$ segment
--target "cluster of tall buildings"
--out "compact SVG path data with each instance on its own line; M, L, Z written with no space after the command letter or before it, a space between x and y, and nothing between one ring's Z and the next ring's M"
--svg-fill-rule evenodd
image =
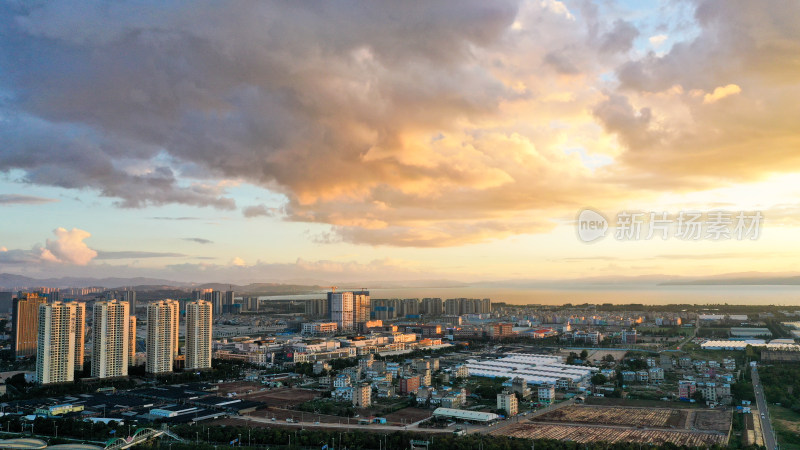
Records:
M136 291L127 289L121 291L115 290L110 290L105 292L105 296L106 300L119 299L117 300L128 302L131 316L136 316L137 300Z
M443 300L439 298L374 299L370 300L369 290L354 291L329 292L327 298L307 300L305 306L305 313L311 316L324 317L337 324L339 330L360 330L361 325L372 319L379 320L391 320L401 318L438 317L443 315L452 316L459 316L467 314L491 314L491 299L483 299L459 298Z
M455 298L453 299L447 299L444 303L444 311L446 316L457 316L469 314L487 314L491 313L491 300L487 298L483 299L459 298Z
M192 291L192 298L194 301L201 300L208 302L212 305L212 311L214 315L231 314L236 313L235 309L239 305L234 303L235 293L233 290L223 291L209 289L197 290Z
M357 291L328 292L327 299L328 314L332 322L335 322L340 330L357 330L363 327L366 322L370 320L370 291L363 290Z
M50 301L34 293L20 293L12 308L12 346L17 358L36 356L36 379L43 384L70 382L74 380L75 372L84 371L86 326L87 320L86 303L75 301ZM128 367L135 365L137 320L131 305L135 300L135 294L124 296L129 300L109 299L95 302L92 311L91 344L91 376L99 379L128 376ZM177 300L162 300L147 304L146 371L152 374L172 372L179 352L179 334L180 306ZM186 303L185 367L188 371L211 368L213 306L203 299Z

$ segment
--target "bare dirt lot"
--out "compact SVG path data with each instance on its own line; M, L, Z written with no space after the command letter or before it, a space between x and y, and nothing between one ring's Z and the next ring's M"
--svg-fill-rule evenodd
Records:
M228 393L243 394L249 391L257 391L265 387L259 383L242 381L240 382L229 382L217 384L218 390L219 395L227 395Z
M389 414L385 416L385 417L389 423L406 423L404 424L413 423L425 419L432 416L432 410L418 408L408 407Z
M590 424L664 428L683 428L686 418L686 411L671 409L611 407L573 405L561 408L536 417L532 420L539 422L554 422L580 424Z
M627 352L626 350L593 350L589 352L587 359L591 361L595 360L599 360L603 358L608 355L611 355L614 359L618 361L622 360Z
M244 394L240 393L238 397L253 401L263 402L270 406L288 408L293 406L310 400L321 395L317 392L312 390L289 388L274 388L269 390L259 391L255 390L250 394Z
M693 420L693 426L695 429L702 430L717 431L723 433L727 433L731 425L731 414L728 412L711 410L713 411L704 410L700 411L696 411Z
M681 431L669 430L644 430L616 427L611 427L572 425L542 424L527 422L512 425L495 431L489 434L503 435L523 438L568 440L580 443L603 441L611 443L620 442L639 442L659 445L669 442L676 445L697 446L710 446L715 444L724 445L727 441L727 436L723 434Z
M348 423L348 419L344 417L306 412L283 409L276 407L269 407L269 408L253 412L247 415L255 417L262 417L270 419L274 417L277 422L285 422L287 418L299 421L327 423ZM356 423L358 419L351 418L349 423Z

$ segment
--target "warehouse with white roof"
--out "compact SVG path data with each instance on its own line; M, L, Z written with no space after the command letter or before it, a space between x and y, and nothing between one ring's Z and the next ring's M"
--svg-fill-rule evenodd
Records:
M598 372L599 368L564 364L561 357L548 355L520 354L514 354L506 354L503 358L487 360L467 360L467 366L471 376L495 378L501 377L510 378L519 377L525 380L528 384L539 385L553 385L563 388L567 388L584 384L588 382L594 372Z
M434 417L443 417L474 422L478 422L485 423L499 420L500 416L493 413L456 409L440 407L435 409L433 413Z

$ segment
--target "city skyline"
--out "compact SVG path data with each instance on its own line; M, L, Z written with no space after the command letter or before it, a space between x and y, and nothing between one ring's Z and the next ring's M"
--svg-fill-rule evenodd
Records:
M0 72L0 205L10 218L0 237L0 272L36 277L146 277L188 282L291 282L301 280L344 282L559 280L599 277L680 276L708 277L727 273L796 274L800 180L796 119L800 97L798 68L800 4L779 1L718 3L702 0L642 4L629 0L604 3L546 1L462 2L457 9L439 4L372 3L365 5L280 3L139 7L130 4L16 3L0 6L0 62L11 69ZM758 212L764 216L758 239L602 239L588 244L576 236L576 218L587 207L611 219L626 211L678 214L685 211Z

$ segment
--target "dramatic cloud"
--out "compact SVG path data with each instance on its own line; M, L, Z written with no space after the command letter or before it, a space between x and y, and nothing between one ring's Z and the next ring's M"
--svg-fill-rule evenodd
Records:
M54 199L39 197L15 194L0 194L0 205L17 204L43 204L47 203L58 202L58 200Z
M41 255L42 260L51 262L66 263L78 265L86 265L93 259L98 256L98 253L87 246L83 241L92 236L89 232L75 228L68 230L60 227L53 231L56 237L54 240L48 239Z
M607 131L617 135L623 148L618 161L623 164L613 169L617 175L635 170L639 173L631 181L661 188L680 189L704 188L723 183L746 182L763 179L776 173L790 173L800 170L800 138L794 118L800 116L800 31L796 25L800 15L800 2L767 1L756 4L745 1L722 3L706 0L697 0L694 18L698 30L691 39L678 42L664 55L649 53L641 58L623 63L616 70L621 86L594 110ZM628 103L627 111L620 107L615 114L608 114L610 104Z
M668 192L756 179L768 173L800 170L796 117L800 116L798 2L695 1L692 22L649 29L619 8L582 2L576 7L556 1L470 0L458 3L334 2L193 2L190 7L129 2L99 3L59 0L41 3L14 2L1 7L0 76L0 172L20 173L25 182L71 189L88 189L133 208L175 203L228 210L240 208L245 217L275 215L285 220L329 225L329 232L311 236L318 241L421 247L452 246L550 230L558 219L587 204L602 206ZM236 206L235 189L243 185L265 189L286 201L274 210L264 205ZM663 44L669 35L670 49L665 55L646 50ZM601 167L586 161L610 161Z

